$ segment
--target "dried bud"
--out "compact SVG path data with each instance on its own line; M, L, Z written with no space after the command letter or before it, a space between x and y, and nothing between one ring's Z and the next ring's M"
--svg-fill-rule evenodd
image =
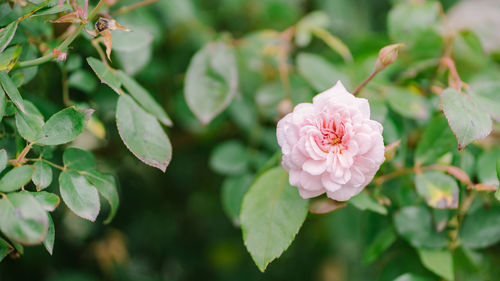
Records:
M389 161L393 159L394 158L398 147L399 147L401 140L398 140L394 142L385 146L385 151L384 155L386 159L385 161Z
M67 57L67 53L66 52L62 52L59 50L55 48L52 50L52 54L53 56L56 60L57 61L65 61Z
M396 60L398 56L399 50L404 44L402 43L399 43L390 45L384 47L379 51L378 58L376 64L376 68L377 70L381 70L390 65Z
M95 26L95 30L100 34L101 34L104 44L106 47L106 54L109 60L111 60L110 57L112 46L112 35L111 30L116 30L131 31L127 28L119 24L113 19L110 19L101 17L96 21Z

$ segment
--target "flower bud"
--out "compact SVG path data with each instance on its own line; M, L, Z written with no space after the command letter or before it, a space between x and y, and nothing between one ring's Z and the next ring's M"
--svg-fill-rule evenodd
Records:
M402 43L396 43L398 44L394 44L383 47L379 52L378 57L376 64L376 68L377 70L381 70L390 65L396 60L398 56L399 50L404 44Z

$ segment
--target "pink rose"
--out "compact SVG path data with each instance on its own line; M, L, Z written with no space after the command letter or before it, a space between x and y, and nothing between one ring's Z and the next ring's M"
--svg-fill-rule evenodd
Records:
M301 196L308 199L326 193L329 198L340 201L345 201L358 194L373 178L380 166L384 161L384 146L382 134L383 126L379 123L370 119L370 109L368 101L362 98L357 98L347 91L339 80L335 86L319 94L313 98L313 103L303 103L299 104L277 124L277 139L283 153L282 162L283 167L289 172L289 180L290 184L297 187Z

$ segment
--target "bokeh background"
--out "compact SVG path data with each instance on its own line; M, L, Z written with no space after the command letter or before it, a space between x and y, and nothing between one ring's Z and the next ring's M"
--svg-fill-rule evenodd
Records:
M264 274L259 271L244 247L240 230L225 213L221 201L221 188L224 178L210 168L209 160L214 147L229 138L250 145L248 174L254 173L277 149L273 121L260 116L266 125L255 131L240 129L237 110L232 107L204 128L190 111L183 97L184 75L193 54L218 33L227 31L237 40L255 31L266 29L285 30L311 11L322 10L330 17L329 30L343 40L350 48L356 61L367 60L366 69L371 69L374 56L382 46L391 43L387 31L387 15L396 0L160 0L155 3L116 18L118 22L132 29L144 30L136 45L119 45L119 34L113 53L113 64L133 74L163 105L175 123L169 134L173 147L173 159L165 173L144 165L134 158L120 141L114 122L114 107L117 97L108 87L100 84L84 61L87 56L97 57L97 53L85 38L79 38L72 46L79 53L69 55L68 62L77 66L69 69L70 95L76 101L89 101L106 130L106 138L100 139L86 131L74 145L91 149L97 157L100 168L116 175L119 183L120 207L117 216L109 225L103 225L101 216L95 224L75 216L62 205L54 214L56 238L53 256L49 256L42 246L26 247L24 256L18 259L6 259L0 265L0 280L86 281L101 280L148 281L203 280L391 280L408 271L433 277L421 264L415 251L400 239L373 264L363 263L364 251L374 237L375 230L390 224L391 218L349 207L326 215L309 215L295 241L279 260L272 263ZM28 96L46 115L57 111L61 102L61 72L56 64L45 64L39 69L37 79L26 86ZM320 54L334 63L342 63L342 58L329 49L320 40L314 40L306 51ZM444 11L467 5L458 0L442 0ZM465 14L458 23L480 16L477 11L461 8ZM483 264L495 272L500 262L497 255ZM240 90L251 96L256 90L250 86ZM303 94L310 99L314 93L308 87ZM136 1L122 0L117 6L131 4ZM500 45L493 40L489 45L492 51ZM353 85L362 80L363 74L353 80ZM500 250L499 246L490 248L491 253ZM304 81L297 81L297 87L304 87ZM251 85L244 75L240 74L247 85Z

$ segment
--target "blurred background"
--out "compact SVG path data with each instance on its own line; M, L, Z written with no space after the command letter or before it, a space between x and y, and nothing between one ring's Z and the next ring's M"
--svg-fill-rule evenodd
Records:
M98 81L84 60L88 56L97 57L97 53L85 38L80 38L72 44L77 53L72 54L70 49L67 64L71 98L76 101L88 102L104 126L106 134L100 138L86 131L74 145L91 149L97 158L100 169L116 174L119 183L120 207L114 220L108 226L102 223L105 214L100 216L97 223L91 223L75 216L62 205L54 214L56 237L53 257L49 255L42 246L26 247L24 256L18 259L5 259L0 265L0 280L86 281L101 280L145 281L206 280L391 280L408 271L433 277L422 266L414 249L400 239L373 264L364 252L378 230L391 223L391 218L349 207L326 215L309 215L297 238L279 260L272 263L264 274L258 270L245 248L237 222L228 216L221 199L224 178L210 166L212 149L228 139L249 146L244 172L251 175L277 151L274 122L265 106L267 95L255 87L261 77L250 72L240 72L240 95L245 97L261 94L262 108L256 113L263 126L256 128L244 124L254 122L252 112L246 114L238 101L206 127L202 126L187 107L183 94L185 72L193 54L218 33L228 32L237 40L250 36L252 32L269 29L282 31L312 11L323 10L330 18L328 30L341 38L350 49L361 73L351 76L350 90L371 71L378 49L390 43L387 28L387 14L397 0L161 0L155 3L116 17L117 22L133 30L140 30L135 45L120 44L120 35L114 36L113 65L130 73L160 101L174 121L175 126L168 131L173 147L173 158L165 173L140 163L121 142L114 123L114 112L117 95ZM35 79L25 87L28 96L47 116L61 107L61 72L55 63L41 66ZM476 20L481 15L466 6L475 1L442 0L443 9L458 14L455 24ZM332 63L342 64L342 58L318 40L313 40L306 51L324 56ZM310 100L315 91L297 76L291 80L300 100ZM489 53L499 49L499 32L487 34L479 38L489 38L490 42L482 42ZM122 0L116 6L129 5L137 1ZM491 8L490 12L498 16L500 9ZM492 267L499 262L497 258L490 261Z

